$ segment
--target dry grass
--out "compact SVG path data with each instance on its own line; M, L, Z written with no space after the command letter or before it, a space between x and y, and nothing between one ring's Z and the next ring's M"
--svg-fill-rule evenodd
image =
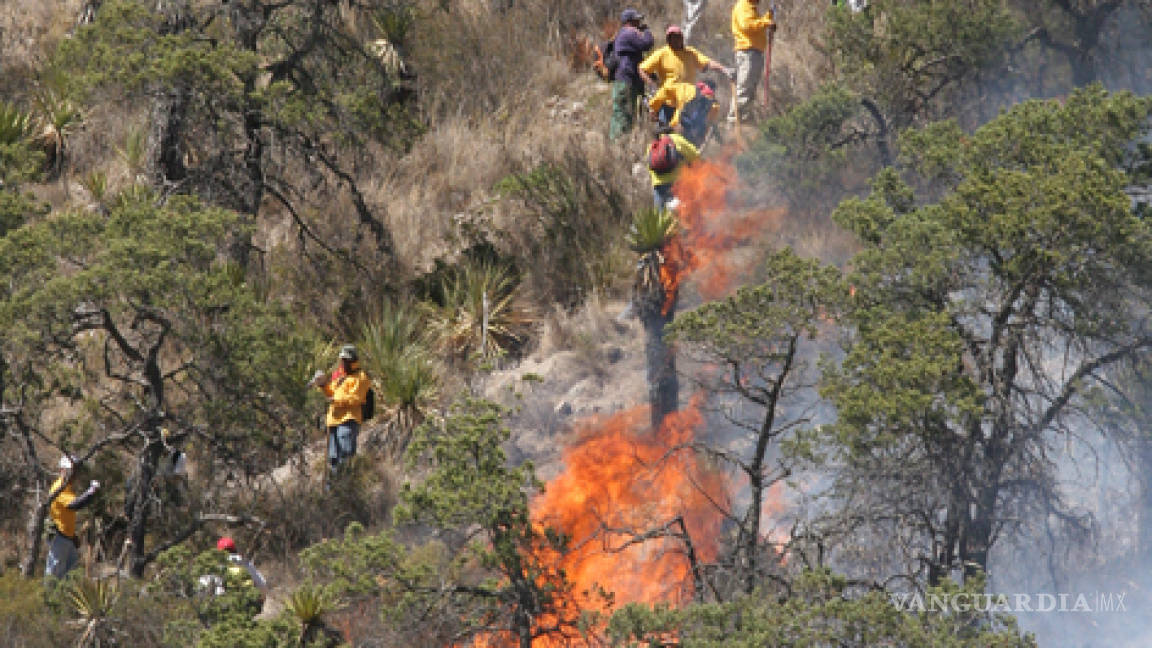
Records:
M3 65L2 75L22 74L38 67L59 40L73 28L82 0L60 0L53 2L42 0L5 0L0 6L0 61Z

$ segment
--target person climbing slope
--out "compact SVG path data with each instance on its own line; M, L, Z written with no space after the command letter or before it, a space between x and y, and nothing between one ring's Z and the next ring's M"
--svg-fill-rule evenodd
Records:
M678 26L672 25L666 29L666 45L653 52L638 67L639 75L644 82L659 89L671 84L679 82L695 85L699 72L709 70L717 71L731 78L736 73L684 43L684 34ZM670 123L674 109L665 105L660 115L662 124Z
M708 130L709 118L715 114L717 106L715 99L715 84L709 80L692 84L678 82L662 86L653 96L648 104L655 120L660 121L660 115L666 114L665 107L671 107L673 112L667 123L660 123L660 126L669 126L675 128L696 147L700 147L703 143Z
M680 134L673 132L672 127L658 127L655 132L654 138L649 147L649 170L653 192L654 208L658 210L669 210L673 202L673 186L684 166L693 163L700 155L695 145Z
M342 347L339 353L339 366L329 377L322 371L317 371L308 385L323 391L329 404L326 419L328 434L328 458L331 472L335 474L356 452L358 434L364 419L364 407L373 382L360 367L356 347L349 344Z
M623 11L621 17L622 25L614 40L613 49L618 60L613 80L612 95L612 113L609 136L613 140L633 129L637 100L644 92L644 84L639 75L637 67L643 59L645 53L653 47L654 39L647 26L643 22L643 15L630 8Z

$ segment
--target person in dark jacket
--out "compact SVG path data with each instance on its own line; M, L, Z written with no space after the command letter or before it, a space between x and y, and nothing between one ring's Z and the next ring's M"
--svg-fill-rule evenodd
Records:
M643 21L643 16L636 10L630 8L623 11L621 17L622 25L614 40L613 49L620 61L613 77L612 99L612 114L610 126L610 138L615 139L633 129L637 100L644 92L644 84L637 71L637 67L654 44L654 38Z

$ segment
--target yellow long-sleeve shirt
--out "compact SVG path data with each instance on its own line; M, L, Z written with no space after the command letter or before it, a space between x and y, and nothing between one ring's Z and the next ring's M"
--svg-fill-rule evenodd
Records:
M49 510L49 515L58 532L70 538L75 538L77 512L69 507L77 497L71 485L71 483L65 484L51 504ZM58 488L63 478L59 478L50 486L50 492Z
M768 29L774 24L771 10L762 16L758 15L757 4L749 0L738 0L733 8L731 18L731 25L736 51L754 49L762 52L766 49Z
M350 419L363 424L362 408L366 400L368 391L372 385L371 378L354 364L352 372L320 387L324 394L332 399L329 405L325 424L330 427L336 426Z
M669 123L670 126L678 126L682 109L696 96L697 90L694 84L680 82L673 82L662 85L649 101L649 107L654 113L666 104L674 108L675 112Z
M639 69L650 75L654 74L659 77L661 86L665 86L671 83L681 82L695 84L697 74L711 63L711 59L691 46L687 46L680 50L675 50L667 45L656 50L638 65Z

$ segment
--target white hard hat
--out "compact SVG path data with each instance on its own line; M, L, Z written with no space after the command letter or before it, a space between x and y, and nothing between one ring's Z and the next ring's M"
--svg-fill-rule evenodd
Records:
M62 455L58 463L59 469L64 470L71 470L73 467L73 460L67 455Z

